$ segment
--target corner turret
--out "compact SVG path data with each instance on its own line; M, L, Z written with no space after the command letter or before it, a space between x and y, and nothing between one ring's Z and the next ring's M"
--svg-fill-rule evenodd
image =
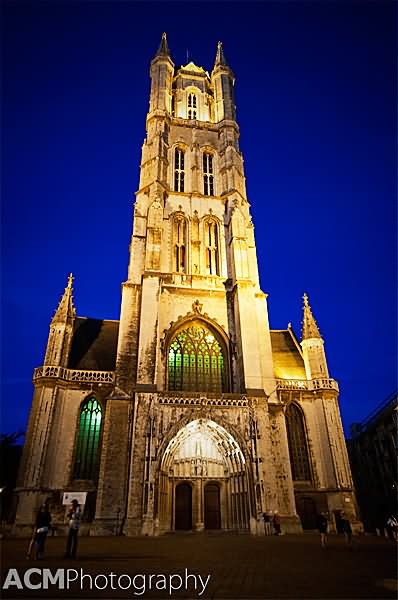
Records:
M51 322L44 364L54 366L66 366L68 361L69 352L73 334L73 329L76 312L73 301L73 275L70 273L66 287Z
M166 33L163 33L160 45L151 64L150 70L151 84L149 116L156 111L163 111L159 114L171 113L172 83L174 71L174 64L172 60L168 46Z
M306 292L303 297L304 303L303 312L302 333L302 339L301 343L303 354L307 378L308 380L315 379L325 379L329 378L328 370L324 348L324 342L321 336L315 319L312 312Z
M223 49L222 42L218 42L215 62L211 76L212 83L214 87L215 111L215 122L219 122L225 119L235 121L236 117L236 112L234 98L234 92L233 88L234 84L234 75L226 60Z

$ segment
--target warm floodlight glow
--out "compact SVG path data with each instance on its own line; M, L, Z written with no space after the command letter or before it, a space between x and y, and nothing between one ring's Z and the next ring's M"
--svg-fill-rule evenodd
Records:
M169 469L173 463L190 460L201 459L208 460L223 466L228 471L232 471L241 470L245 464L245 458L238 444L230 434L222 427L213 421L206 419L198 419L190 422L178 432L176 436L170 441L164 453L163 465Z

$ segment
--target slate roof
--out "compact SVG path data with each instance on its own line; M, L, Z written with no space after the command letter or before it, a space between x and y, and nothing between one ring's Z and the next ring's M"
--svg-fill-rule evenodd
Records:
M75 321L74 332L68 367L72 369L107 371L115 371L116 355L119 325L119 321L77 317ZM275 377L285 379L306 379L305 367L300 349L292 331L288 330L270 330Z
M92 319L94 318L77 317L75 320L73 337L68 367L74 369L105 371L115 371L117 345L119 325L119 321Z
M285 330L270 330L274 369L275 378L288 379L306 379L305 367L300 348L291 329Z

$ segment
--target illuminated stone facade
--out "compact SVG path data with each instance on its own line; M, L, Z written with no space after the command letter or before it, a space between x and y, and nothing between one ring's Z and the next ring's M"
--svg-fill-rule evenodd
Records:
M266 294L260 289L254 232L246 190L233 93L234 77L219 43L212 75L193 63L175 68L164 36L150 68L151 88L146 138L143 144L139 188L136 197L127 281L123 283L120 322L78 318L73 305L71 276L51 325L44 366L34 370L35 391L20 476L16 531L22 531L32 522L35 509L44 498L50 497L58 526L62 528L64 512L61 502L63 491L88 491L84 530L94 534L156 535L173 530L223 529L264 534L263 512L279 511L284 532L297 532L313 526L316 512L345 509L354 522L356 518L352 481L339 413L337 383L329 377L323 343L305 295L302 344L290 329L274 331L269 329Z

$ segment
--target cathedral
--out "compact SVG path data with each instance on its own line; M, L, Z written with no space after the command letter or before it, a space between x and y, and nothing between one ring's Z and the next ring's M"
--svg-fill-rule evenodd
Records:
M83 535L158 535L179 530L193 531L216 530L264 534L264 513L279 515L284 533L298 533L315 527L316 515L328 511L332 530L342 509L357 526L357 508L338 404L339 385L329 375L325 349L308 297L304 295L301 342L290 325L281 330L269 329L266 294L260 288L254 231L248 203L234 96L234 76L219 41L211 74L192 62L179 67L173 63L165 33L150 66L151 89L141 161L139 185L135 201L127 278L123 284L119 322L76 316L71 275L51 322L43 365L33 371L34 394L18 482L15 534L30 533L35 513L42 502L49 499L54 524L61 533L65 530L65 497L84 497Z

